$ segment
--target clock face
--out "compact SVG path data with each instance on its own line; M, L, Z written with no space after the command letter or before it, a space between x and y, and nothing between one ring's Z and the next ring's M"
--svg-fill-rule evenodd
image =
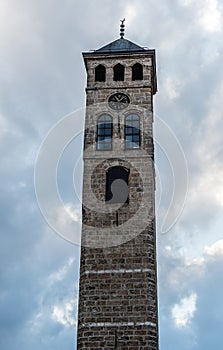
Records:
M115 110L121 110L125 108L129 105L130 101L129 97L126 94L122 93L114 93L116 94L112 94L109 98L108 101L110 108L114 109Z

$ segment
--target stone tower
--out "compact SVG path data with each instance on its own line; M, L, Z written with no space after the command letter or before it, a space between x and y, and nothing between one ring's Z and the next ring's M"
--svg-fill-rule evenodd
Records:
M153 95L157 92L155 51L141 47L124 38L123 23L121 24L121 38L95 51L83 53L87 74L85 131L84 146L83 212L82 223L82 244L81 251L77 349L82 350L102 349L141 350L158 350L157 274L156 269L156 239L154 199L155 187L153 133Z

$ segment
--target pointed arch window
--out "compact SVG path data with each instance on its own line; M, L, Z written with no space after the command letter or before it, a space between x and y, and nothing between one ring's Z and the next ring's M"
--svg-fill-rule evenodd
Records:
M110 150L112 147L112 135L113 121L111 116L109 115L102 115L98 118L97 129L97 149L100 150Z
M135 149L140 148L140 143L141 145L140 138L140 117L136 114L129 114L125 119L125 148L128 149Z
M109 168L106 173L106 190L105 199L108 204L117 203L123 204L125 203L129 203L129 193L128 184L129 174L129 170L123 167L119 166L116 166Z
M106 80L106 68L102 65L101 64L99 65L95 68L95 81L98 82L105 82Z
M113 69L114 75L114 81L124 81L124 79L125 67L123 65L119 64L115 65Z
M138 80L143 80L143 66L141 64L137 63L133 65L132 70L132 79L133 81Z

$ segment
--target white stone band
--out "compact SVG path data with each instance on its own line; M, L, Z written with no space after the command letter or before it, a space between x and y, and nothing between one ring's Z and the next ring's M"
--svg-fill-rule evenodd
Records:
M122 273L148 273L146 272L154 273L154 271L150 269L146 268L142 269L128 269L110 270L87 270L82 273L87 275L92 274L109 274L113 273L117 274Z
M157 325L155 323L151 322L116 322L101 322L97 323L87 323L80 325L83 327L106 327L129 326L147 326L156 327Z

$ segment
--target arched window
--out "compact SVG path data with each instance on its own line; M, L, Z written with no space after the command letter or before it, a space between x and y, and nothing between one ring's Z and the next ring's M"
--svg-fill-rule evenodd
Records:
M95 81L101 82L105 82L106 78L106 70L104 66L100 64L101 65L98 65L95 69Z
M119 64L115 65L113 69L114 75L114 81L124 81L124 73L125 67L123 66L124 65Z
M143 66L141 64L137 63L133 65L132 70L132 80L143 80Z
M140 119L138 115L136 114L129 114L125 119L125 148L128 149L132 149L139 148L140 146Z
M98 118L97 129L97 149L100 150L110 150L112 146L112 125L113 125L112 121L112 117L109 115L103 115Z
M117 203L128 203L129 201L128 185L129 171L123 167L119 166L115 166L108 169L106 175L106 190L105 199L108 204Z

